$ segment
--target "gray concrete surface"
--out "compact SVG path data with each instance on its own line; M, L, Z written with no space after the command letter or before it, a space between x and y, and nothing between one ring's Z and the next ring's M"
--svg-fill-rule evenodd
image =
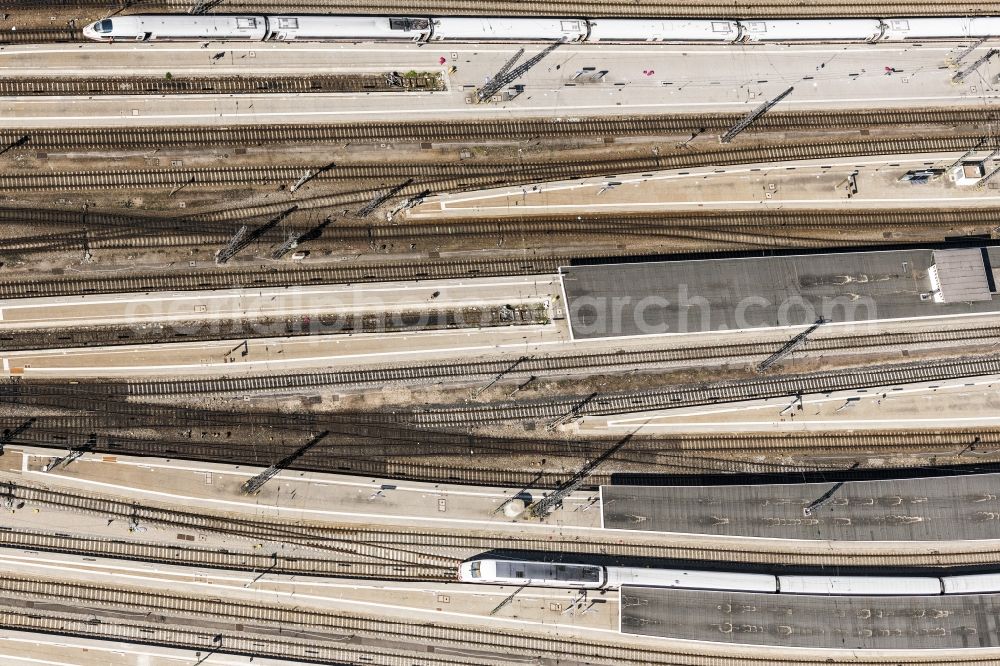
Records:
M1000 539L1000 494L1000 473L882 481L849 481L838 487L833 483L666 487L602 486L603 526L615 529L747 537L859 541L940 541ZM827 501L819 502L831 491Z
M934 264L931 250L849 253L742 259L721 259L568 267L561 269L574 339L700 332L810 325L821 317L833 323L962 315L1000 311L1000 298L974 303L938 303L920 296L933 290L927 269Z
M621 630L626 633L738 645L817 648L847 650L907 650L978 648L996 647L1000 641L1000 595L975 595L912 597L882 597L786 595L627 587L622 590Z
M470 105L465 99L519 49L518 45L255 43L200 43L30 45L5 47L0 62L0 76L97 75L127 70L144 75L253 74L399 70L448 72L449 91L429 94L217 95L118 97L11 97L0 99L0 118L9 128L59 125L105 126L349 121L363 119L447 119L527 115L565 118L601 114L719 111L748 111L793 85L796 91L780 103L780 108L900 107L981 104L998 96L993 82L1000 65L995 59L959 85L950 82L955 71L942 64L968 42L895 45L772 45L712 46L645 44L628 46L564 45L520 79L526 91L511 102ZM588 67L609 72L601 81L589 82L575 75ZM528 45L527 57L542 49ZM885 67L894 67L898 72L886 77Z

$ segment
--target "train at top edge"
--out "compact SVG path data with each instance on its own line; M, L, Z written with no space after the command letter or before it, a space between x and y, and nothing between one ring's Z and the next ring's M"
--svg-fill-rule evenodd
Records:
M887 596L923 596L992 593L1000 592L1000 572L939 576L820 576L772 574L717 571L604 566L600 565L517 560L480 559L466 561L459 566L458 580L465 583L579 589L616 590L623 586L654 587L783 594Z
M583 43L648 43L709 44L857 42L867 43L974 38L1000 36L1000 16L825 19L732 20L722 19L598 19L543 17L414 17L309 15L173 15L116 16L85 26L83 36L96 41L176 41L180 40L245 41L365 41L458 42L528 42L559 41Z

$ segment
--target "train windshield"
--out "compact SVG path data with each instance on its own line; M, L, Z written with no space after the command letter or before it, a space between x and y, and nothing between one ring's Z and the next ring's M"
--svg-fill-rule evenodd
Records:
M95 28L96 32L103 33L111 33L113 26L112 20L106 19L99 22L95 23Z
M470 564L470 574L473 578L477 578L481 576L481 563L477 561Z

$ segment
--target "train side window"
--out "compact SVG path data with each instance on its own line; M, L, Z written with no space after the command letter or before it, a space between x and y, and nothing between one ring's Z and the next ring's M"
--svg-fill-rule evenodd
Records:
M526 576L524 570L515 570L514 573L516 578L522 579Z
M481 576L481 563L477 561L472 563L470 567L470 573L472 577L477 578Z

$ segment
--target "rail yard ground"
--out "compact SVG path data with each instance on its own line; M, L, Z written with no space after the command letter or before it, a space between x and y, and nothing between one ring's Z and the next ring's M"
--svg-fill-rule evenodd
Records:
M544 49L545 43L86 41L81 30L93 20L142 13L218 16L239 12L505 15L728 17L733 7L643 1L621 5L443 2L341 6L324 0L204 3L15 0L0 19L0 663L136 666L185 664L582 665L996 663L995 628L1000 588L950 598L837 593L843 579L1000 573L994 475L1000 471L1000 146L995 133L1000 40L956 36L896 43L562 44L494 95L480 101L476 91ZM543 580L459 581L459 564L471 559L829 578L831 595L798 595L632 586L582 589ZM737 19L1000 15L997 4L897 2L849 6L815 2L750 4Z

